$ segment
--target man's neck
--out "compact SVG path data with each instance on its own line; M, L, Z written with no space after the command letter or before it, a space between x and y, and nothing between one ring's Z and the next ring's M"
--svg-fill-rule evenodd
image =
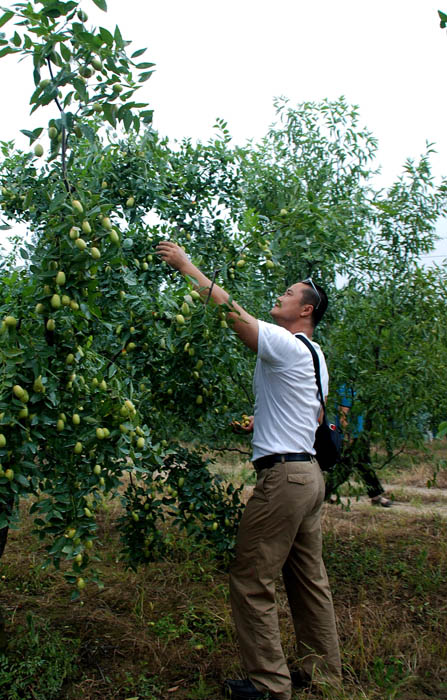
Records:
M312 339L314 329L312 325L306 322L301 320L283 324L278 324L280 325L293 334L302 333L306 335L310 339Z

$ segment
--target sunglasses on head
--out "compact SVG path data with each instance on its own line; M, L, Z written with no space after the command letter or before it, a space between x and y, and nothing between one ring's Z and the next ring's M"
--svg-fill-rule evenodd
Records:
M315 307L316 311L319 307L321 303L321 297L311 277L304 279L302 283L306 284L310 285L318 297L318 303Z

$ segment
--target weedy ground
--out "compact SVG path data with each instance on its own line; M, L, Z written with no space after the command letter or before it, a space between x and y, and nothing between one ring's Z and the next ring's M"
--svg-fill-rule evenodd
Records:
M0 699L9 700L218 700L223 678L240 676L241 671L228 597L227 575L208 550L197 549L183 537L176 537L168 558L131 572L119 560L119 536L115 526L120 507L118 502L109 502L99 514L100 560L97 564L104 586L102 590L90 583L78 602L70 602L71 591L61 573L40 568L45 557L44 546L32 534L32 521L24 515L20 529L12 532L1 564L0 601L5 614L8 645L7 654L0 657ZM447 519L433 511L434 499L422 500L410 511L372 508L367 499L350 497L343 507L328 505L324 508L325 560L332 586L342 650L344 681L342 690L321 687L293 696L309 700L447 700ZM435 489L447 488L447 444L436 440L426 451L404 455L383 476L402 503L407 487L425 489L437 471ZM285 653L291 661L294 657L294 640L284 589L278 580L278 605ZM214 468L236 479L252 479L248 464L233 456L227 460L221 456Z

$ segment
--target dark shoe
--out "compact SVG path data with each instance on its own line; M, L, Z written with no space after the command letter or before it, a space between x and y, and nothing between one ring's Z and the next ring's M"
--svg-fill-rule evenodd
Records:
M290 671L293 690L306 690L318 685L321 683L327 686L335 688L339 687L341 682L341 677L335 676L322 676L317 679L312 680L309 674L302 670Z
M391 507L393 504L392 500L390 500L381 494L371 499L371 503L372 505L376 505L387 508Z
M293 689L298 690L302 690L310 688L312 684L312 680L300 671L290 671L292 685Z
M224 696L233 700L275 700L275 696L270 695L267 691L259 691L249 679L239 680L227 680L224 683Z

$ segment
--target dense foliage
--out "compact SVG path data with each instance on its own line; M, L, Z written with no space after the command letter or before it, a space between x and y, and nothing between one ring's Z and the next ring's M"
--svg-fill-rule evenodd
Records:
M81 588L95 538L95 510L107 494L115 494L124 482L123 550L131 566L160 555L170 542L162 523L168 513L177 525L223 554L231 547L240 514L239 492L209 473L207 463L196 449L238 446L249 456L247 438L234 435L229 424L252 408L251 379L254 358L240 345L227 324L225 310L200 300L191 283L167 268L155 254L156 242L169 236L184 245L195 261L251 312L267 320L269 306L286 285L310 273L327 288L333 303L317 336L329 353L334 386L348 381L356 390L356 412L364 412L372 439L384 441L389 453L423 436L422 414L441 415L447 406L443 394L432 386L447 372L443 300L445 273L420 268L419 255L434 247L436 219L445 211L446 188L432 183L428 154L417 164L407 163L404 175L385 193L373 188L375 139L359 125L358 112L343 100L290 107L285 100L277 102L278 121L260 144L234 148L224 121L217 121L215 137L205 144L170 144L150 127L151 109L135 101L134 92L150 76L152 63L136 62L144 51L129 54L119 29L87 28L88 17L78 2L46 1L14 4L0 19L0 27L15 26L13 35L0 34L0 57L10 53L32 57L36 89L31 97L32 111L45 107L52 113L47 126L28 131L30 150L25 153L2 141L0 171L3 230L20 226L12 252L3 260L0 287L1 336L0 529L12 522L19 497L31 495L36 528L42 537L49 537L49 562L71 562L67 577Z

